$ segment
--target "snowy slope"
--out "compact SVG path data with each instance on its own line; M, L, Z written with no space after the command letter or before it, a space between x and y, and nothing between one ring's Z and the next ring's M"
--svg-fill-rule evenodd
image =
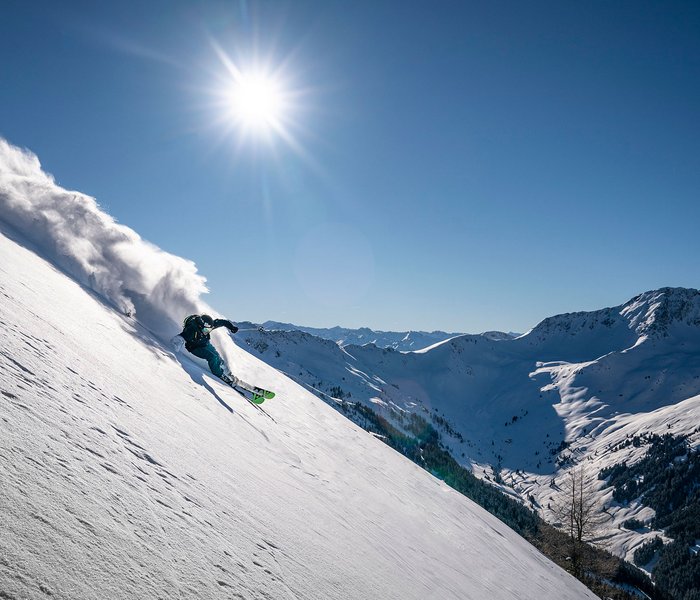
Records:
M666 287L639 295L621 306L591 312L560 315L546 319L520 338L496 341L486 336L467 335L447 340L417 352L398 352L369 345L336 347L302 332L248 332L243 339L252 353L300 380L336 398L367 404L391 419L406 411L418 413L439 427L444 418L452 430L442 432L455 457L484 477L499 469L509 487L524 500L535 499L534 507L551 522L558 519L547 506L556 504L558 491L549 484L575 465L586 464L594 480L599 470L609 464L639 458L644 450L629 447L612 454L607 451L626 437L641 433L691 434L697 426L700 407L700 291ZM608 527L601 535L609 537L609 548L626 557L646 538L618 529L621 522L640 513L639 506L613 507ZM609 504L610 492L597 483L601 504ZM700 440L696 435L690 442L696 445Z
M279 395L265 406L278 422L274 423L187 359L177 358L137 321L115 310L114 297L107 302L35 254L36 247L3 225L0 237L0 318L5 328L0 363L0 598L216 598L541 599L594 598L593 594L493 517L360 429L287 378L219 335L217 341L241 376L275 389ZM8 221L8 189L7 180L0 179L0 217ZM35 187L27 180L11 189L15 201L24 189L31 204ZM54 232L67 230L48 228L41 252L55 247ZM127 299L133 291L121 277L113 289ZM43 184L43 200L57 192L49 180ZM167 323L144 309L148 323ZM158 280L139 284L164 291ZM99 256L99 236L89 251ZM80 273L86 263L66 265ZM87 285L102 285L88 277Z

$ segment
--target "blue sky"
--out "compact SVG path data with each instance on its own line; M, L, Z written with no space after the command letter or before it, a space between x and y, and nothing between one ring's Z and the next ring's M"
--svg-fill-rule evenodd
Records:
M210 303L233 320L280 320L315 326L369 326L380 329L527 330L548 315L620 304L641 291L666 286L699 287L700 235L700 4L693 2L344 2L326 1L206 2L33 2L9 0L0 9L0 136L33 151L61 185L90 194L113 216L165 250L192 259L209 281ZM263 63L279 73L292 100L282 135L253 135L229 122L214 96L228 76L216 48L241 70Z

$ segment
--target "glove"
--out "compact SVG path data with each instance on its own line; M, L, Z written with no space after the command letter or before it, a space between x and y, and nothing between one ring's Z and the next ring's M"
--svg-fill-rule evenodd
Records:
M234 325L235 324L229 322L229 323L227 326L229 330L232 334L234 334L238 332L238 327Z

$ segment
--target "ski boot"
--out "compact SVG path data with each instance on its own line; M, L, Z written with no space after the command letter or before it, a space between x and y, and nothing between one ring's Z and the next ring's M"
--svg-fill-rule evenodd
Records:
M238 382L238 378L237 378L233 375L225 373L221 375L220 379L232 387L236 386Z

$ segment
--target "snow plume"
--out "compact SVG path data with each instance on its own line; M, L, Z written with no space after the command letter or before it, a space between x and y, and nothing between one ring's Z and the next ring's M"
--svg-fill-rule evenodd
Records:
M107 300L127 315L137 316L140 322L164 339L177 332L182 319L186 314L209 310L199 297L207 291L204 277L198 273L194 263L166 252L144 240L130 228L119 224L110 216L102 211L94 199L78 192L68 191L56 184L52 176L44 172L36 155L16 147L0 137L0 220L5 222L38 247L44 257Z

